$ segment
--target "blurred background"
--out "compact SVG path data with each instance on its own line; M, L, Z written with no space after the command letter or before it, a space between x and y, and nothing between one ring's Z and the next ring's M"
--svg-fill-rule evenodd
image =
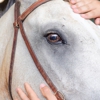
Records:
M8 1L9 0L0 0L0 11L2 11L6 8Z
M9 9L16 0L0 0L0 17Z

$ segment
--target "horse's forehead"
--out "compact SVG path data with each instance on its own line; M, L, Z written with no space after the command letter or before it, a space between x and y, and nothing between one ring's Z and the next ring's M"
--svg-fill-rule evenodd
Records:
M37 13L39 13L35 16L37 16L38 14L42 16L38 16L38 19L42 20L41 19L43 16L46 20L47 17L49 19L51 15L51 18L56 19L57 19L57 20L62 18L62 19L66 18L65 19L72 24L78 23L78 25L82 25L79 27L84 27L89 33L93 34L95 33L99 35L100 38L100 34L97 33L100 33L100 26L97 27L97 26L90 21L83 18L78 14L74 13L71 8L68 2L67 1L67 0L66 1L60 0L53 0L49 2L39 7L38 6ZM32 17L31 15L31 17L30 20ZM34 14L33 15L34 17Z
M66 19L71 18L69 19L79 21L77 20L78 18L80 22L82 19L79 14L77 14L73 13L73 12L68 2L67 1L59 0L52 0L38 7L36 10L36 12L38 13L32 14L34 15L30 17L30 20L33 16L42 15L40 16L42 17L43 14L43 18L45 14L45 18L49 16L49 17L52 16L54 18L58 19L60 17L66 17ZM38 19L40 19L40 17L38 16ZM34 13L34 11L32 12Z
M59 18L59 16L63 17L61 16L66 17L64 16L68 17L66 18L71 17L72 10L71 9L68 2L67 1L59 0L52 0L40 6L36 9L37 10L32 12L33 14L30 18L31 20L33 16L38 16L38 19L40 19L40 17L37 15L41 15L42 18L42 14L44 18L45 15L45 18L50 18L50 16L57 19ZM34 13L35 11L35 15Z

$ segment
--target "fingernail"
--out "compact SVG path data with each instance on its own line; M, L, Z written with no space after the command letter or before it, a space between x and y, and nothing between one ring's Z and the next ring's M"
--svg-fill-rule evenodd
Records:
M19 88L16 88L16 92L20 91L19 90Z
M30 83L25 82L24 85L28 85Z
M42 88L46 86L43 82L40 86L40 88Z
M70 0L71 3L76 3L75 0Z
M79 13L79 10L78 9L74 9L72 10L76 13Z
M81 17L86 18L86 15L85 14L81 14L80 13Z
M72 5L71 8L77 8L76 5Z

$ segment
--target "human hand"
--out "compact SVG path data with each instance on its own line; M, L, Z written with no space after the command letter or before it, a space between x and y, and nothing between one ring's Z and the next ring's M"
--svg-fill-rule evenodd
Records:
M24 84L25 88L26 92L27 92L27 96L20 88L17 88L17 92L19 96L21 99L22 100L40 100L36 94L28 83L26 83ZM48 100L57 100L53 93L51 91L49 87L43 84L41 84L40 87L41 92L44 97ZM15 99L13 100L17 100L19 99Z
M72 8L74 12L80 14L83 18L88 19L96 18L95 19L95 24L100 25L100 1L96 0L69 0L70 4L71 4L71 8Z

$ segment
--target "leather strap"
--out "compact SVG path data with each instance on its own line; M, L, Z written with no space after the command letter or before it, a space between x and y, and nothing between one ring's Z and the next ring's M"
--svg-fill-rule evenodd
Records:
M47 83L51 89L54 93L57 98L57 100L64 100L64 98L62 94L60 93L52 82L49 77L46 73L45 71L38 60L33 50L32 49L32 48L26 35L23 27L23 22L28 15L39 6L49 1L52 1L50 0L40 0L36 2L31 5L23 14L18 17L19 13L19 12L20 11L16 11L17 8L19 10L19 4L20 4L18 0L16 4L15 3L15 13L16 13L18 14L14 16L16 16L15 19L14 26L15 26L14 28L15 32L13 46L11 60L11 62L9 74L9 88L11 96L12 97L11 91L12 77L13 67L14 63L14 59L16 47L17 38L18 28L20 28L20 31L26 45L33 60L37 68L43 77L44 79Z
M19 19L23 21L23 19L24 21L26 17L34 10L41 5L47 2L51 1L53 0L38 0L38 1L32 4L25 12L20 15L22 16L19 16Z
M41 74L46 82L54 93L57 98L57 100L63 100L63 96L62 95L57 89L50 79L48 75L47 75L45 71L38 60L33 50L32 49L32 48L27 37L26 36L23 26L22 21L19 20L19 26L21 33L22 36L26 45L33 60L38 70Z
M9 85L8 83L9 87L8 85L9 89L9 92L12 100L13 100L11 91L12 81L12 76L14 63L15 54L17 41L18 29L18 27L14 25L14 34L13 43L11 57L10 65L9 74ZM18 16L19 18L20 12L20 2L18 0L15 4L14 13L14 19L16 23L17 21Z

